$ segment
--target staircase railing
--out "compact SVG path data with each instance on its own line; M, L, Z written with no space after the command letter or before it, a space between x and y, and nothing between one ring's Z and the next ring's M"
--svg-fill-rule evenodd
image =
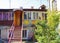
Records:
M8 43L11 43L11 39L13 38L14 28L14 26L13 23L9 31L9 38L7 39L9 39Z

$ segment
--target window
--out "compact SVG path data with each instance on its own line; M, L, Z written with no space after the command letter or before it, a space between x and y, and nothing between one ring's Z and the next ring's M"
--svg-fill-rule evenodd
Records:
M45 14L45 20L47 20L47 14Z
M3 12L3 20L8 20L8 13L7 12Z
M42 13L42 18L45 19L45 13Z
M8 12L8 18L9 20L13 20L13 16L15 16L11 13L13 12Z
M11 20L11 13L9 11L9 14L8 19Z
M23 32L22 36L23 38L27 38L27 30L23 30L22 34Z
M38 13L33 12L33 19L38 19Z
M45 15L45 13L42 13L42 17L46 16Z
M14 15L11 11L11 20L13 20Z
M35 19L35 12L33 12L33 19Z
M27 15L25 11L24 14L24 19L27 19Z
M24 19L29 19L27 20L31 19L31 12L26 13L25 11L24 13Z
M33 14L30 13L32 12L27 12L29 13L24 12L24 19L33 20L38 19L38 12L33 12Z
M31 13L28 13L28 19L31 19Z
M36 19L38 19L38 13L36 13Z
M2 20L2 13L0 11L0 20Z

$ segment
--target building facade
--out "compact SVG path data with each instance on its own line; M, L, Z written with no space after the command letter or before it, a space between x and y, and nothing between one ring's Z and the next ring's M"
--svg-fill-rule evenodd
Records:
M0 9L0 39L4 39L4 40L8 39L9 34L9 30L12 24L13 18L13 9Z
M46 14L46 10L47 12L46 6L42 5L41 8L42 9L23 9L22 12L22 17L19 17L23 19L19 21L23 21L21 22L22 24L22 39L25 40L32 40L33 38L34 30L33 32L34 28L34 24L36 24L38 20L46 20L47 15ZM14 13L13 9L0 9L0 38L3 39L8 39L9 35L9 30L11 27L13 23L14 19ZM16 15L17 17L17 14Z
M22 35L23 39L25 39L32 40L34 32L34 24L38 23L37 22L37 21L42 20L47 20L47 16L46 12L47 10L43 4L41 7L41 9L23 9L23 15L22 13L23 17L23 37Z

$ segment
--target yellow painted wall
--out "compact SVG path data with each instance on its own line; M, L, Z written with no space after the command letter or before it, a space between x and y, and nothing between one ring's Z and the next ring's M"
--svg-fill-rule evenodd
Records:
M24 20L24 23L22 24L27 24L25 25L29 24L29 21L28 20Z

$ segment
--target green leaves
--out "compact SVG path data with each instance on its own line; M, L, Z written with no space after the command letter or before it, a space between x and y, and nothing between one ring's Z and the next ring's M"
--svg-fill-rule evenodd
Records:
M57 12L51 11L49 12L48 10L47 15L47 22L46 20L38 21L36 25L37 30L36 28L35 31L35 36L38 42L39 43L58 43L59 42L60 43L59 40L60 42L60 38L56 38L58 37L58 32L57 34L56 29L59 23L59 20L60 14L57 14Z

